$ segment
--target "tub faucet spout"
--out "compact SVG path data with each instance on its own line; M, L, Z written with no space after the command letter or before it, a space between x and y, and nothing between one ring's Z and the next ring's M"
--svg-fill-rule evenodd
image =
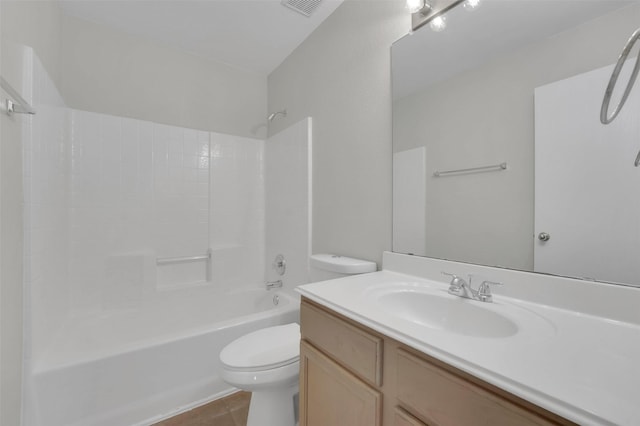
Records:
M267 282L266 285L267 290L269 290L277 288L281 288L283 285L283 284L282 280L275 280L277 281Z

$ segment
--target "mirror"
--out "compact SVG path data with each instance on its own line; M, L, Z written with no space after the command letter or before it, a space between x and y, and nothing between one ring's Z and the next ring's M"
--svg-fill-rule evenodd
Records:
M640 176L640 169L633 165L640 148L640 83L635 87L616 121L606 126L600 123L600 107L613 67L630 35L640 26L640 2L607 0L485 0L471 13L459 5L446 13L447 28L435 33L427 25L397 41L392 47L393 128L393 252L630 285L640 285ZM635 62L634 58L625 65L612 99L612 105L618 103Z

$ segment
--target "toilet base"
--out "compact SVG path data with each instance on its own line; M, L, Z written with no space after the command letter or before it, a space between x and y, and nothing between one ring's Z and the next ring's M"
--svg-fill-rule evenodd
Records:
M289 388L274 390L264 390L252 392L247 423L247 426L296 426L294 402L294 398L298 391L298 384Z

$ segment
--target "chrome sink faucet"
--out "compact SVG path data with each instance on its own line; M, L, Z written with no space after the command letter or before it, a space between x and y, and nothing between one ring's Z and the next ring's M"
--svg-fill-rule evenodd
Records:
M473 290L471 283L474 276L469 273L469 282L468 282L454 274L442 272L443 275L451 276L451 281L449 286L448 293L461 297L469 299L476 300L483 302L492 302L492 296L490 288L490 285L504 285L501 283L487 280L483 280L477 290Z
M449 285L448 293L459 296L465 298L471 299L475 299L477 295L477 292L471 288L470 284L466 282L463 278L457 276L457 275L445 272L442 272L443 275L451 276L451 281Z

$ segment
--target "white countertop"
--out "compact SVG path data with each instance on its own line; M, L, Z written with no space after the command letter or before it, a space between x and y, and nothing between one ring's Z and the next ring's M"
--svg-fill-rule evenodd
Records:
M494 302L486 308L503 314L518 323L519 330L516 334L505 337L474 337L423 326L397 316L392 312L381 308L370 295L378 289L390 285L424 287L448 297L461 299L462 303L486 304L448 295L445 280L437 281L390 271L383 271L374 273L309 284L298 287L297 291L304 296L362 324L551 411L582 425L640 425L640 325L494 294Z

